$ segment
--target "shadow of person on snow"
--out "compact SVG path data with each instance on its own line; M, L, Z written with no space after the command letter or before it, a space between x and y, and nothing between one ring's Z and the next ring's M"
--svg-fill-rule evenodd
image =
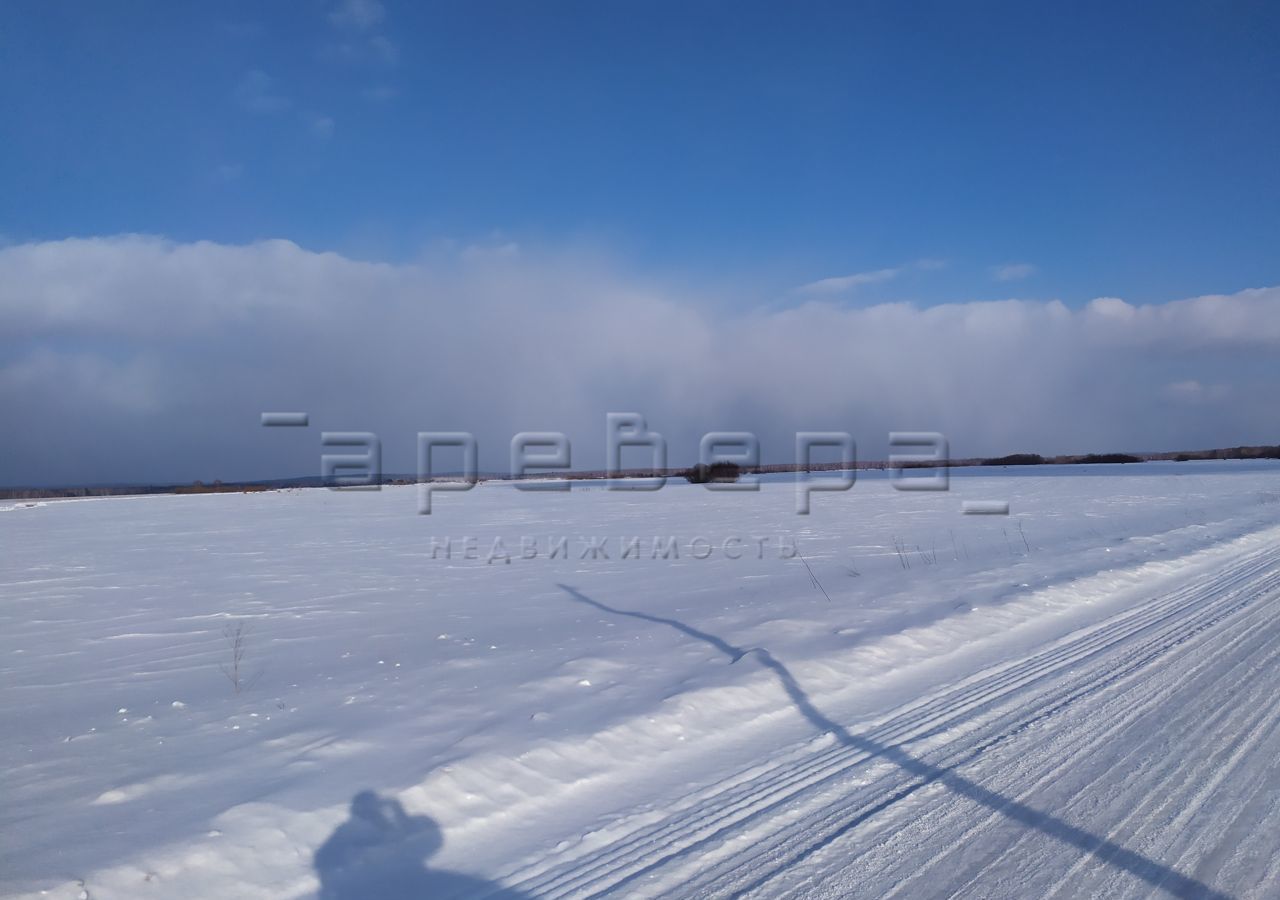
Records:
M321 882L319 900L457 900L489 897L493 900L531 900L527 894L505 888L498 884L463 874L426 867L426 860L443 846L443 835L437 823L429 817L408 815L398 800L365 790L356 794L352 801L349 818L336 828L314 855L314 866Z

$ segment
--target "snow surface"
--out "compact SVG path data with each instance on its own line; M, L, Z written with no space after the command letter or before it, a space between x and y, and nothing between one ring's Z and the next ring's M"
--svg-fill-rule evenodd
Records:
M498 482L435 498L432 516L417 516L416 487L342 493L322 490L16 503L0 506L0 765L0 888L5 896L234 898L884 896L1280 896L1280 466L1238 462L958 471L948 493L900 492L868 472L849 493L814 495L812 516L797 516L789 479L770 478L759 493L716 492L678 483L656 493L613 492L580 483L569 494L525 493ZM240 693L232 689L229 627L246 626ZM1009 500L1009 517L961 515L964 501ZM677 539L679 558L652 558L657 537ZM520 559L521 536L535 538L538 558ZM486 560L498 536L513 560ZM570 558L546 558L563 534ZM602 537L608 558L581 558ZM618 558L634 536L641 558ZM452 559L431 550L452 537Z

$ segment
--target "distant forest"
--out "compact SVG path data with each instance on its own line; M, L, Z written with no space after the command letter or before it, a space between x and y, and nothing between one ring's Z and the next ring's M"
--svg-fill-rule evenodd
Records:
M74 487L0 488L0 499L46 499L130 495L164 494L248 493L274 490L342 486L317 476L245 482L198 481L188 484L145 485L115 485ZM1032 453L1018 453L992 458L951 459L944 463L947 467L1117 464L1154 461L1235 460L1280 459L1280 445L1261 445L1205 450L1137 454L1113 453L1052 456L1047 457ZM734 480L738 474L795 473L800 467L795 464L774 464L734 470L733 476L695 465L694 469L627 470L617 473L617 477L685 477L696 483L719 480ZM856 462L811 463L806 470L817 472L852 468L865 469L888 469L887 460ZM537 478L553 477L570 480L599 480L610 476L604 470L541 474ZM387 485L415 484L418 479L412 475L385 475L379 483ZM915 462L905 464L905 468L933 468L934 463ZM481 481L504 479L505 475L490 473L478 476ZM442 476L436 480L459 480L456 476Z

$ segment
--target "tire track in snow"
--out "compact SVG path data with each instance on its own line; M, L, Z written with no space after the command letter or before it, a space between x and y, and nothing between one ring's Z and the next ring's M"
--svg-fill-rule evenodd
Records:
M726 803L722 800L728 791L715 794L705 802L718 812L718 819L743 810L743 803L750 807L760 806L760 794L767 788L766 800L780 788L796 784L804 788L813 786L814 776L823 774L820 767L830 762L826 775L833 777L841 776L848 767L869 760L873 754L852 751L846 746L837 744L835 748L819 754L807 763L798 766L782 764L783 776L767 784L761 779L754 779L734 793L747 797L746 801ZM681 815L667 817L661 827L666 834L655 834L652 830L623 842L615 842L610 849L616 857L619 850L631 848L640 856L646 855L654 843L688 831L691 821L698 822L699 817L686 808ZM885 739L909 733L909 726L919 720L922 714L917 710L893 719L890 723L869 733L874 738ZM1069 649L1073 651L1107 645L1115 639L1108 628L1096 641L1083 641ZM1145 615L1128 617L1138 619L1137 626L1143 627L1158 617L1153 612ZM979 687L956 693L976 694L983 699L989 695ZM967 718L967 710L961 708L947 724ZM580 870L572 873L575 881L582 881L588 872ZM1037 663L1044 659L1055 660L1059 654L1047 654L1030 662ZM935 705L945 710L951 710L952 704L944 702ZM722 649L739 656L737 649L725 645ZM549 887L544 883L530 885L545 891ZM1183 591L1172 601L1158 604L1161 609L1182 596ZM1035 666L1033 674L1039 675L1044 666ZM753 814L759 810L752 808L745 811ZM701 825L710 824L704 817ZM1028 666L1014 667L1022 670Z
M800 833L792 842L803 844L801 849L792 851L792 857L775 863L773 874L781 873L814 854L824 850L837 839L843 838L852 831L852 826L861 825L866 819L866 812L860 811L833 829L828 825L831 818L842 814L849 804L845 797L809 816L807 821L789 830ZM976 747L966 747L962 759L946 759L933 763L940 769L951 771L975 761L988 751L1034 726L1037 722L1048 718L1081 697L1094 693L1098 686L1094 684L1046 709L1032 707L1039 710L1033 719L1016 722ZM1126 849L1093 835L1083 844L1090 849L1101 848L1112 855L1124 854ZM991 806L998 816L1007 816L1020 802L1018 798L1006 797L1003 802ZM1141 873L1154 877L1160 874L1157 866L1148 861L1141 863L1126 855L1129 865L1137 864ZM899 792L894 801L905 799L932 782L926 779ZM1206 896L1210 895L1194 885L1180 885L1176 895ZM765 884L772 875L755 878L748 888L733 891L734 897ZM1121 673L1126 674L1147 661L1141 660ZM1102 685L1119 680L1120 675L1103 679ZM886 811L882 804L874 809L877 814ZM919 861L919 853L911 859L913 865ZM760 851L756 846L752 852L757 855Z
M1229 567L1081 631L1041 653L970 680L881 724L857 740L878 744L891 739L903 744L941 735L966 720L1015 699L1036 684L1061 680L1064 672L1090 665L1101 671L1103 661L1114 664L1117 649L1137 644L1120 657L1127 662L1126 672L1138 671L1239 607L1239 594L1276 588L1276 579L1264 577L1280 562L1278 551L1266 549L1248 554ZM729 839L733 830L759 828L762 815L776 814L798 794L827 788L859 766L882 759L887 748L869 751L841 744L813 755L806 763L792 763L795 752L754 776L739 772L728 787L713 787L663 821L641 827L598 854L567 861L526 878L518 886L547 897L606 893L625 885L635 888L637 879ZM1074 692L1053 691L1039 699L1050 711L1076 701L1121 677L1112 669L1112 677ZM905 786L909 796L924 785L953 778L949 769L920 762L926 775L918 784ZM854 816L861 822L883 808L883 800ZM1194 893L1200 886L1175 880L1175 885ZM882 777L872 782L876 794L881 794ZM1126 862L1139 867L1147 863L1125 856ZM989 742L979 744L979 755L993 744ZM795 865L799 860L782 863L780 871ZM781 831L806 831L804 824ZM752 852L758 866L760 846ZM996 737L995 743L1011 738L1007 734ZM859 798L871 792L859 789Z
M969 717L969 709L961 703L975 698L991 702L995 690L987 685L1023 687L1029 678L1052 677L1063 667L1056 664L1066 660L1073 665L1089 651L1108 647L1134 631L1169 619L1171 606L1177 616L1188 599L1194 600L1202 588L1195 583L1130 612L1116 616L1055 650L1047 651L1019 664L1003 668L969 686L956 689L931 702L912 709L867 733L876 740L899 739L910 733L910 727L923 720L937 722L943 730ZM756 813L762 792L768 796L781 787L796 784L807 786L823 765L829 765L828 775L840 776L850 764L868 760L868 754L850 751L848 747L838 744L801 765L779 765L784 774L773 780L753 779L732 793L745 799L733 802L728 791L716 791L702 802L718 812L720 818L741 812L744 804ZM680 816L667 817L656 834L653 829L610 846L613 857L632 847L642 857L654 843L688 831L691 821L709 822L687 806ZM1265 551L1249 558L1252 563L1240 566L1231 582L1246 580L1274 564L1269 554ZM947 719L925 718L935 709L953 714ZM725 644L721 650L739 656L744 652ZM588 872L581 870L572 873L574 881L581 881ZM529 885L546 891L550 885L532 881ZM600 604L595 604L608 611L617 612ZM595 869L603 862L597 856Z
M1074 729L1067 736L1081 735L1068 749L1057 743L1053 747L1059 763L1046 769L1017 797L1025 802L1080 765L1084 758L1183 692L1186 681L1166 680L1161 689L1149 696L1141 705L1133 705L1123 687L1107 703L1102 728ZM1187 772L1171 757L1160 770L1156 785L1148 780L1141 786L1148 796L1135 806L1126 800L1127 811L1120 813L1120 821L1104 836L1113 843L1121 843L1125 823L1150 812L1157 798L1164 796L1164 807L1173 802L1164 790L1172 779ZM1251 718L1237 706L1222 706L1206 719L1188 708L1181 709L1166 730L1176 731L1185 726L1184 735L1211 733L1224 723L1234 734L1240 732L1240 720ZM955 889L958 894L980 883L988 871L998 869L1005 860L1020 860L1026 869L1039 835L1023 831L1011 842L1004 843L998 853L979 868L969 881ZM1000 817L991 813L975 823L964 809L950 809L949 820L932 823L933 830L941 835L957 818L963 823L961 832L944 840L950 846L967 847L984 831L997 825ZM1237 621L1229 644L1220 647L1196 646L1197 655L1212 648L1214 655L1203 658L1186 680L1196 678L1203 672L1221 666L1221 654L1246 643L1264 645L1274 643ZM908 895L910 886L948 863L956 863L962 851L954 849L938 855L900 881L887 896ZM1147 774L1152 770L1125 766L1136 757L1152 754L1149 742L1131 745L1111 768ZM1239 669L1249 668L1250 657L1238 658L1229 671L1214 680L1235 676ZM1098 862L1083 854L1063 878L1063 883L1090 862ZM1252 718L1246 733L1255 734L1258 718L1274 722L1266 707L1259 707L1261 714ZM1113 715L1108 708L1113 705L1128 705L1119 715ZM1079 794L1063 810L1063 816L1075 808ZM1273 663L1280 654L1280 647L1266 660ZM1264 607L1253 611L1254 618L1267 612ZM1021 769L1036 769L1040 766L1024 764ZM1096 811L1084 818L1100 818ZM1108 810L1120 803L1113 800ZM1052 896L1053 887L1043 893Z

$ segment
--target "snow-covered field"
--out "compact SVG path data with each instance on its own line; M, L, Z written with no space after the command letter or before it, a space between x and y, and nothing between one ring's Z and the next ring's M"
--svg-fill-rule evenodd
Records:
M957 472L947 493L902 493L868 472L849 493L815 495L813 515L795 516L791 483L775 480L753 495L674 484L657 493L608 492L595 483L564 494L525 494L497 482L436 499L432 516L417 516L416 488L100 499L0 506L0 794L0 883L6 896L121 898L674 897L858 897L1280 896L1280 466L1240 462ZM1009 500L1009 517L961 515L963 500ZM232 684L231 630L245 633L238 694ZM497 537L511 560L489 559ZM561 536L569 557L547 558Z

